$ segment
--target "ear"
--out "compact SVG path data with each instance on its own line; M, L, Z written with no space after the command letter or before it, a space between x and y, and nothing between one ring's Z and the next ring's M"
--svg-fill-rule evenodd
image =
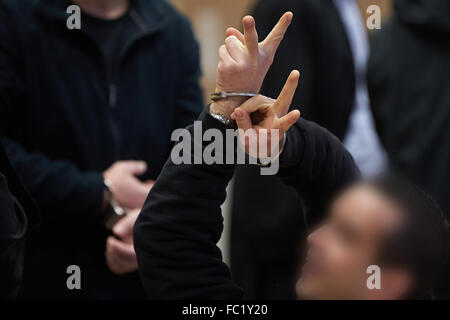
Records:
M398 268L391 267L389 268L385 268L381 268L381 288L377 289L369 290L369 299L374 300L400 300L405 298L411 289L413 285L413 278L409 271Z

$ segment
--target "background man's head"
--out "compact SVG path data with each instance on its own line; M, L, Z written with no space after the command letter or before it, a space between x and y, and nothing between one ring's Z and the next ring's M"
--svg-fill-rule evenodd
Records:
M297 293L300 297L308 299L409 299L423 298L429 291L445 263L448 247L448 236L447 223L440 209L429 196L414 186L394 177L384 177L352 186L340 195L330 206L328 218L322 225L308 237L308 252L301 276L297 284ZM368 289L367 280L371 275L367 273L367 268L372 265L380 266L381 289Z

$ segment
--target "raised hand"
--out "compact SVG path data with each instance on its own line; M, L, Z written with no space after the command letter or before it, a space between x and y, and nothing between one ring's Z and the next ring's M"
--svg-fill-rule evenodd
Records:
M285 132L296 122L300 115L299 110L294 110L288 113L299 79L299 72L294 69L289 76L277 100L272 99L261 95L256 96L246 101L231 114L231 118L236 121L237 125L240 130L240 142L245 151L252 156L257 158L274 156L270 152L274 152L270 146L280 146ZM261 155L261 150L268 150L269 154L266 153ZM254 130L254 135L248 134L248 130ZM257 148L251 148L251 146L257 146ZM277 139L276 141L272 142L273 139ZM279 149L274 151L278 153Z
M287 11L280 19L268 36L261 42L259 42L254 19L250 16L243 17L243 24L244 34L233 28L229 28L226 33L225 44L220 47L219 52L219 62L217 70L216 91L255 93L259 92L268 70L272 63L278 47L282 39L292 20L293 14ZM211 111L216 111L225 116L229 117L234 108L243 102L244 100L240 98L234 98L227 101L221 101L212 104Z

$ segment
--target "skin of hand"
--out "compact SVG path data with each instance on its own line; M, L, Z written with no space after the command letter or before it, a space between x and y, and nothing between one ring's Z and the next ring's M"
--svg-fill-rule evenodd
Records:
M239 129L241 145L247 153L254 157L260 157L259 149L270 150L267 146L271 144L271 140L274 138L279 141L275 144L280 146L285 133L297 120L300 116L299 110L294 110L288 113L298 82L300 74L295 69L289 76L279 96L276 100L260 95L251 98L246 101L231 114L231 119L235 120ZM249 130L254 130L255 135L243 135ZM267 140L260 139L265 132L267 132ZM272 137L271 132L276 132L278 136ZM262 146L262 141L266 141L268 145ZM254 147L252 151L250 145L257 146L257 151ZM270 131L275 128L278 131Z
M115 274L119 275L128 273L137 270L137 261L133 243L133 230L135 222L139 214L140 210L132 210L122 219L115 224L112 231L115 237L111 236L107 238L105 255L107 264L110 270Z
M141 208L154 182L150 180L145 182L142 182L136 177L145 173L147 169L146 163L142 161L137 161L132 160L128 161L119 161L115 163L103 173L104 179L109 181L115 200L121 207L132 209Z
M244 34L234 28L227 28L226 35L225 44L220 47L219 52L219 61L217 69L216 91L240 92L249 93L258 93L261 87L268 70L272 63L278 47L283 38L286 31L291 23L293 15L291 12L286 12L280 19L268 36L261 42L259 42L254 19L250 15L243 18L243 24ZM228 118L236 107L243 103L247 99L233 97L212 103L210 109L210 113L218 113Z

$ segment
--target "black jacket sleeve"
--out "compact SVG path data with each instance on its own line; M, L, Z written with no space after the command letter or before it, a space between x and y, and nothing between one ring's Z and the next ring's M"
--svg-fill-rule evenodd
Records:
M169 158L153 188L135 225L134 243L143 284L149 297L153 299L234 299L242 297L242 291L232 281L228 267L224 264L220 250L216 245L221 236L223 228L223 220L220 207L226 196L225 190L234 172L234 165L176 164ZM286 146L279 163L284 167L280 173L287 183L293 184L302 195L313 203L322 201L338 190L344 181L349 181L354 178L357 170L351 157L336 138L320 127L304 120L300 120L288 133ZM221 127L222 132L226 129L208 114L204 112L200 118L204 129ZM194 145L202 142L193 142L191 151L195 149ZM195 129L189 127L191 137Z
M283 153L280 157L280 170L278 175L286 184L294 187L299 194L306 208L307 219L310 224L315 224L323 215L327 206L334 196L347 185L358 179L361 175L352 157L339 140L327 130L314 123L300 118L294 126L287 132L286 143Z
M220 207L226 196L226 187L233 176L234 165L176 164L169 158L150 193L135 225L134 243L141 275L148 297L152 299L237 299L242 297L242 292L231 279L229 269L222 260L221 251L216 245L220 238L223 230L223 220ZM210 127L225 129L222 124L205 112L200 117L204 131ZM201 143L192 138L192 154L194 152L195 145ZM194 128L190 125L188 137L193 137ZM185 142L184 138L174 148ZM194 153L189 158L194 160Z

